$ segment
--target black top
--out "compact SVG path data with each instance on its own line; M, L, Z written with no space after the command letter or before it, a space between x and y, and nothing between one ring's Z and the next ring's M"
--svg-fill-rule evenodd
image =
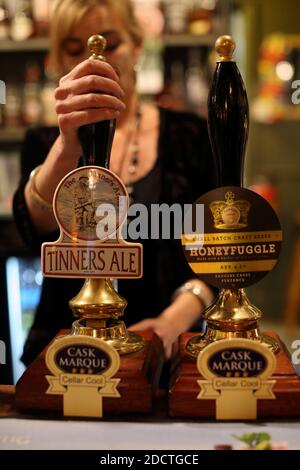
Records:
M150 207L152 203L183 204L192 203L201 195L215 187L215 170L208 135L206 121L191 114L160 110L160 118L158 148L158 157L152 170L144 177L135 183L133 189L133 199L135 203L142 203ZM118 291L129 302L125 312L125 321L128 326L145 318L158 316L169 304L174 290L187 280L195 276L185 260L180 239L135 240L143 244L143 257L144 273L142 279L118 280ZM42 294L33 325L26 343L22 360L26 364L31 362L61 328L69 328L74 318L67 304L80 290L83 280L77 279L62 279L44 278ZM22 148L21 163L22 176L19 187L14 197L14 215L19 231L26 243L40 254L40 244L45 241L55 241L58 237L58 232L41 237L35 230L31 222L24 197L24 188L32 169L43 162L58 135L58 128L36 128L28 131Z

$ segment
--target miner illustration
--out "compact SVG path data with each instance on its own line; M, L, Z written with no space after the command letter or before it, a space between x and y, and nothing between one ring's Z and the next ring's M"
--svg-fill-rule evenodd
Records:
M93 193L89 187L89 178L85 176L81 176L79 179L74 191L74 200L76 221L80 230L85 228L94 226L96 224L95 219L95 203L93 199Z

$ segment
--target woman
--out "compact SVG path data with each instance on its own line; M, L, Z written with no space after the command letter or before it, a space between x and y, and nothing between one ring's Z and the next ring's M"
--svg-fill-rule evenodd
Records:
M149 207L153 203L192 203L203 193L214 187L214 170L205 122L192 115L157 109L152 105L139 103L135 90L135 67L142 47L142 33L136 20L129 0L59 0L54 9L52 24L52 62L62 76L55 94L58 128L37 128L28 132L23 146L22 157L22 179L14 199L14 213L21 234L30 246L35 245L39 251L41 241L58 239L57 226L52 210L51 202L56 188L62 177L79 165L82 151L78 138L78 128L83 125L113 118L117 118L117 127L112 149L110 169L121 177L131 194L132 199ZM193 274L184 258L179 240L141 240L144 247L144 275L141 280L119 280L119 291L128 301L125 317L126 325L132 325L131 329L153 329L163 340L166 357L170 357L172 344L180 333L189 329L199 317L204 307L213 301L213 292ZM67 303L80 289L83 280L45 279L36 317L25 347L23 360L27 365L53 337L58 330L71 325L72 316ZM89 59L90 54L87 48L87 39L94 34L101 34L107 38L106 63ZM37 165L41 165L32 180L28 176Z

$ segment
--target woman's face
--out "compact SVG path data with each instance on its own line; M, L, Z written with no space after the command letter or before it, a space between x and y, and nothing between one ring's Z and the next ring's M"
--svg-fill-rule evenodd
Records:
M134 65L136 64L140 51L140 46L134 43L130 34L123 23L119 13L112 8L106 5L100 5L93 8L86 13L78 25L65 40L62 46L62 59L64 68L66 73L79 63L91 56L91 54L87 47L87 42L90 36L97 34L103 35L107 41L107 46L104 53L107 60L113 67L117 69L120 75L120 83L126 94L133 92L135 84L134 71Z

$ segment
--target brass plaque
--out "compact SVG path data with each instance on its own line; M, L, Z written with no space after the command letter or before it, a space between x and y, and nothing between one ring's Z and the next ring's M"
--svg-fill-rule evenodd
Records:
M206 379L197 381L201 389L197 398L203 400L216 400L216 420L255 420L257 416L257 399L275 399L272 389L276 381L268 379L276 369L276 359L272 351L259 342L247 339L224 339L209 345L200 352L197 359L197 367L200 374Z
M57 394L63 396L63 416L103 417L103 398L108 397L112 397L116 398L120 397L117 386L121 379L112 378L117 372L120 366L120 358L118 352L106 342L100 339L82 335L77 336L65 336L55 339L48 349L46 355L46 365L53 375L46 375L49 386L45 394Z

